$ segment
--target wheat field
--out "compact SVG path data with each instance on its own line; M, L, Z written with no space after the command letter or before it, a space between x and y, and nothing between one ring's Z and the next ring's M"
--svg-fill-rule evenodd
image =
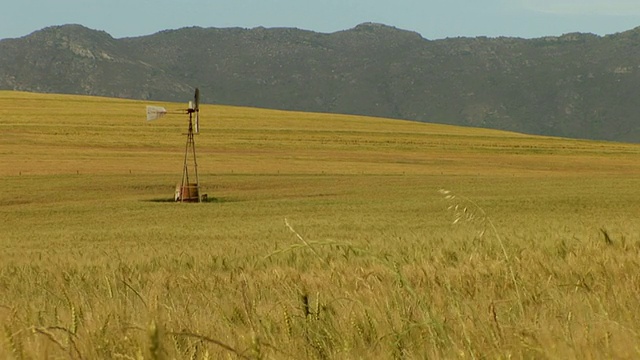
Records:
M538 137L506 132L352 116L302 113L207 105L201 108L201 134L196 137L200 183L210 201L199 204L173 204L173 189L181 177L186 125L186 115L171 115L154 122L144 122L144 102L104 98L0 92L0 246L0 357L11 359L97 359L371 359L598 358L631 359L640 357L640 145ZM179 110L185 104L149 103Z

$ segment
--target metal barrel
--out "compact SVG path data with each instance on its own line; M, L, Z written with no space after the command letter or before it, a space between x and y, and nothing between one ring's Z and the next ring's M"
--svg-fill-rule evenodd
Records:
M194 183L190 183L179 187L179 191L176 198L176 201L181 202L198 202L200 201L198 184Z

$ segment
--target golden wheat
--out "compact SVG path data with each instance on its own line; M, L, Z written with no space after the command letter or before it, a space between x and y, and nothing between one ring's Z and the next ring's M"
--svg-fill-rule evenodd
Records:
M204 105L202 131L196 139L202 186L214 201L183 206L169 201L182 167L184 119L178 117L145 124L141 102L87 97L0 92L0 223L4 224L0 236L0 288L1 358L154 358L199 359L236 358L636 358L640 336L638 304L640 225L637 221L640 180L640 147L636 145L546 138L495 131L337 115L300 113ZM437 193L442 188L455 189L455 193Z

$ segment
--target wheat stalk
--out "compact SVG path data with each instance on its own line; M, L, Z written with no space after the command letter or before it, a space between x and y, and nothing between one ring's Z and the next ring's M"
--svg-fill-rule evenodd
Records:
M292 233L294 233L299 240L308 248L323 262L329 266L330 265L326 259L322 258L318 252L297 232L289 223L287 218L285 218L285 224L289 229Z
M463 196L455 195L450 191L445 189L438 190L444 196L446 200L452 201L458 198L471 205L482 214L481 221L489 225L495 236L501 249L504 258L512 281L514 285L521 315L524 316L524 308L521 296L519 283L516 278L515 273L511 264L511 260L509 256L501 236L493 222L481 206L471 199ZM461 207L460 204L449 205L449 210L454 210L455 218L452 224L456 224L463 218L468 221L472 221L476 219L476 215L467 207ZM482 230L480 236L484 236L484 230Z
M17 337L21 331L19 331L16 333L12 333L8 325L4 325L5 335L11 352L16 359L23 359L24 357L22 344L19 338Z
M202 341L214 344L234 354L238 357L242 359L246 359L250 360L251 358L246 356L241 352L228 345L221 342L215 339L202 335L186 331L180 332L170 332L169 334L176 336L184 336L198 339Z
M158 326L155 321L151 321L148 331L149 338L150 340L149 351L152 359L161 359L162 357L161 339L160 330Z

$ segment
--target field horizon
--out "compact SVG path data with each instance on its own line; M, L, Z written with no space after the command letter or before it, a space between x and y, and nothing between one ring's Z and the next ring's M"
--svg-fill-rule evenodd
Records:
M2 224L0 266L0 358L250 358L632 358L640 356L639 276L640 234L640 145L544 137L492 130L354 116L207 105L201 107L201 133L195 138L201 187L212 201L200 204L178 204L170 201L182 174L187 115L172 115L146 123L144 105L161 105L172 111L186 105L67 95L50 95L0 91L0 178L6 189L0 195L0 217Z

